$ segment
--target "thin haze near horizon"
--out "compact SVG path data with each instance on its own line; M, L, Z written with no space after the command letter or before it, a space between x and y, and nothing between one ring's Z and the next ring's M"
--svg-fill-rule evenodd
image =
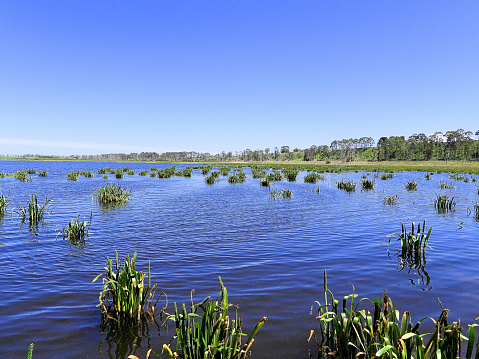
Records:
M476 132L479 128L479 1L410 1L223 1L175 1L8 0L0 2L0 154L52 154L56 155L178 151L182 150L214 153L288 146L302 149L346 138L372 137L377 141L380 137L461 129Z

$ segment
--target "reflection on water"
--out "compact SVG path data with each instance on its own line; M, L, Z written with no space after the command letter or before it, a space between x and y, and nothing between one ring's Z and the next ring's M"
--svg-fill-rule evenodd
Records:
M392 255L397 258L397 265L396 269L400 272L406 270L408 275L413 274L418 276L415 278L409 278L410 283L413 285L418 285L423 290L431 291L432 287L430 285L431 279L428 272L425 269L427 261L426 260L425 252L417 256L411 255L398 250L398 251ZM392 262L392 258L388 249L388 256Z

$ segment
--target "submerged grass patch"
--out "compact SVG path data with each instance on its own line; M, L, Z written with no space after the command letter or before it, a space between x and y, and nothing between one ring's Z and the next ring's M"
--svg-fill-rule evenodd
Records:
M131 189L124 188L119 185L114 184L108 184L100 186L97 190L96 194L98 201L102 205L113 205L120 204L128 202L131 193Z
M243 345L242 339L245 335L242 329L242 317L238 317L238 307L229 303L227 290L219 276L220 291L215 301L209 296L199 303L193 303L193 290L191 294L191 305L188 311L183 303L180 311L175 302L174 307L174 314L169 315L169 319L175 321L177 345L175 353L166 345L162 346L170 358L181 357L185 359L204 359L208 358L223 359L245 359L251 356L250 350L255 336L267 320L264 316L256 325ZM176 351L180 351L179 355Z
M125 257L123 266L119 261L117 252L115 263L108 257L107 260L106 272L98 275L93 281L94 282L103 275L103 289L99 295L99 307L101 308L102 322L104 324L111 322L113 325L122 326L133 324L139 324L143 316L154 320L155 309L156 303L153 303L157 285L151 285L150 266L148 263L148 282L145 284L145 273L135 270L136 255L136 251L131 260L129 255Z

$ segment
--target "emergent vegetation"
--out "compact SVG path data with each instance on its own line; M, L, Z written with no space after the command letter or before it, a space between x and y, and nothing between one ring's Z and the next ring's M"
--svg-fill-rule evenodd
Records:
M343 190L344 190L349 193L354 192L356 189L356 184L353 180L347 181L340 180L342 181L337 182L337 188Z
M421 228L421 223L418 223L416 230L415 225L412 221L411 227L411 231L408 232L407 229L406 224L401 223L402 230L400 234L392 234L388 236L388 245L390 244L392 236L398 236L398 241L400 241L401 249L401 257L408 260L410 262L417 262L424 254L428 245L429 238L432 230L431 226L427 232L426 229L426 225L424 220Z
M76 220L72 219L68 225L64 227L59 233L63 236L63 239L67 239L69 243L76 245L85 242L85 238L90 234L89 229L91 225L92 212L90 216L90 221L80 221L80 214Z
M97 190L96 196L98 200L101 205L113 205L120 204L128 202L131 193L131 189L124 188L119 185L114 184L108 184L100 186Z
M241 338L245 335L242 330L242 318L238 316L237 310L230 316L230 308L235 306L229 304L227 290L219 276L219 281L221 289L215 301L208 297L195 305L192 300L191 306L188 312L184 303L180 312L175 302L174 306L175 312L168 317L175 321L177 342L176 350L181 352L181 357L185 359L241 359L250 358L250 351L254 337L268 319L264 316L257 324L243 345ZM164 347L170 358L177 358L179 354L173 351L165 344ZM192 290L191 299L193 294Z
M30 227L37 226L43 220L45 215L48 211L50 205L51 199L48 199L48 196L46 196L44 204L40 205L38 201L37 197L32 194L30 198L27 202L27 206L25 207L21 206L17 211L18 217L22 219L23 222L28 221Z
M446 213L454 210L456 203L454 200L454 197L449 196L445 195L441 195L437 194L435 199L434 202L435 207L439 214L440 213Z

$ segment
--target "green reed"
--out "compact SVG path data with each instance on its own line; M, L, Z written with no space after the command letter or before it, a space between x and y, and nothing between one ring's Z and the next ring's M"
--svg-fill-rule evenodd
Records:
M304 178L304 183L310 183L315 184L317 181L326 179L323 176L317 172L313 172L315 171L311 172L308 172L306 176Z
M226 167L221 167L218 169L220 172L221 176L228 176L231 170L232 169L228 166L224 166Z
M114 175L115 173L115 178L118 179L123 179L124 177L124 173L122 169L116 169Z
M2 178L2 179L7 177L7 173L3 172L0 172L0 178Z
M13 177L21 182L29 182L33 181L33 178L28 175L28 173L22 170L18 170L20 171L15 172L13 176Z
M138 174L140 176L146 176L148 175L148 171L146 170L141 170L143 171L139 171ZM153 177L155 176L154 174Z
M391 196L385 196L383 199L383 204L388 205L396 205L399 197L398 195L395 195Z
M227 183L233 184L242 183L246 182L247 178L246 172L240 171L229 176L227 180L229 182Z
M64 229L58 231L63 237L65 239L70 243L76 245L80 244L85 242L85 238L90 234L89 229L91 225L92 217L92 212L89 221L80 221L80 216L79 214L77 220L72 219L68 225L62 228Z
M426 173L424 177L425 177L426 180L430 180L432 175L435 173L430 172L428 173Z
M362 185L362 189L365 190L372 190L374 186L374 181L367 179L363 179L361 183Z
M86 178L93 178L94 176L93 172L89 171L81 171L80 174Z
M262 178L259 183L261 187L269 187L270 185L270 181L266 178Z
M211 165L207 165L209 166L205 166L200 168L201 172L203 175L207 175L213 168L213 166Z
M192 174L193 172L191 168L188 167L180 171L176 171L174 174L175 176L188 177L192 177Z
M102 177L104 179L108 179L109 177L109 175L107 174L103 174Z
M45 170L38 172L38 176L41 177L47 177L47 171Z
M160 170L156 167L151 167L150 171L157 172Z
M125 173L130 176L135 175L135 171L130 169Z
M293 193L289 188L282 190L278 190L274 188L270 188L268 192L268 196L273 199L275 200L278 199L291 198Z
M22 222L28 221L31 228L32 227L36 226L43 220L46 213L47 213L50 206L51 199L48 199L47 195L43 204L39 204L37 197L32 194L30 197L30 200L27 200L27 207L20 206L17 212L18 217L22 219Z
M439 188L444 189L451 189L456 187L451 183L446 182L448 181L441 180L439 186Z
M176 358L180 355L184 359L243 359L252 357L250 351L255 336L267 320L264 316L256 325L246 341L242 345L242 337L246 335L242 331L242 317L238 317L238 307L229 303L227 290L219 276L219 281L221 289L215 301L209 296L199 303L193 303L193 290L191 294L191 305L188 311L184 303L179 311L176 302L174 308L174 314L169 315L169 319L175 321L177 345L175 353L166 345L162 346L170 358ZM231 312L233 307L235 313Z
M318 335L312 330L308 342L314 337L319 351L318 358L349 359L364 358L368 359L379 358L410 359L408 358L427 359L456 358L462 354L461 349L462 341L466 341L467 346L465 358L471 359L475 343L475 328L477 324L470 325L466 334L462 332L460 320L449 325L447 319L449 310L443 308L437 321L430 317L425 317L413 325L410 313L406 310L401 317L399 311L393 305L393 300L384 293L373 301L366 298L358 299L358 295L354 293L354 285L352 294L343 297L341 309L340 302L327 287L327 278L325 269L323 282L324 298L324 305L319 301L314 302L311 308L311 313L316 305L320 327ZM436 328L433 333L427 337L419 332L420 325L425 321L430 319ZM359 304L363 307L370 302L373 308L359 309ZM476 349L476 359L479 354Z
M0 218L4 216L6 209L6 208L10 202L11 201L8 196L9 196L10 192L7 197L6 195L4 195L0 190Z
M351 180L349 181L344 181L342 180L336 183L338 189L344 190L349 193L354 192L356 189L356 184L355 182Z
M398 236L397 240L400 241L401 249L401 257L408 260L410 262L414 262L421 258L425 252L428 245L429 238L432 230L432 226L426 231L426 224L424 220L421 227L421 222L417 223L417 229L414 222L411 223L411 231L407 231L407 226L401 222L401 233L397 234L392 234L388 236L388 246L391 241L391 237Z
M216 183L217 182L220 175L220 172L218 171L213 171L209 176L205 177L205 183L209 185L212 185Z
M278 171L275 170L270 173L266 175L266 179L271 182L282 181L283 177L282 173L279 171Z
M415 181L409 180L405 186L405 189L409 191L415 191L417 190L418 182L419 181Z
M445 195L441 195L437 194L435 199L434 200L434 205L438 213L446 213L454 210L456 205L456 202L454 201L454 197Z
M478 221L479 219L479 202L475 202L474 204L473 202L473 209L474 213L473 215L475 220Z
M297 177L299 173L299 171L298 169L290 168L286 168L288 169L283 169L282 172L285 178L290 182L295 182Z
M131 193L131 189L124 188L119 185L114 184L108 184L100 186L96 191L96 195L98 202L102 205L113 205L120 204L128 202Z
M176 166L171 166L173 167L162 169L164 170L158 170L157 173L158 178L170 178L171 176L176 174Z
M145 280L145 273L135 270L136 252L131 259L129 255L124 258L123 266L118 259L118 254L116 251L116 259L114 264L109 257L107 260L106 272L98 275L93 281L94 282L103 275L103 288L99 295L99 306L101 309L102 323L107 323L111 321L115 325L122 325L139 324L143 317L154 319L155 308L156 304L152 302L158 285L151 285L150 270L150 265L148 262L148 281L146 285Z
M32 343L30 343L27 356L27 359L32 359L33 351L34 344Z
M387 173L389 174L384 174L380 175L380 179L382 180L386 180L394 178L394 174L392 173Z
M26 172L29 174L36 174L36 170L34 169L28 169Z
M252 178L257 179L266 177L267 173L266 170L255 167L254 166L251 170Z
M102 175L105 174L109 173L111 170L111 168L101 168L97 170L97 173Z
M79 176L80 176L80 172L78 171L74 171L67 174L67 180L72 181L77 181Z

